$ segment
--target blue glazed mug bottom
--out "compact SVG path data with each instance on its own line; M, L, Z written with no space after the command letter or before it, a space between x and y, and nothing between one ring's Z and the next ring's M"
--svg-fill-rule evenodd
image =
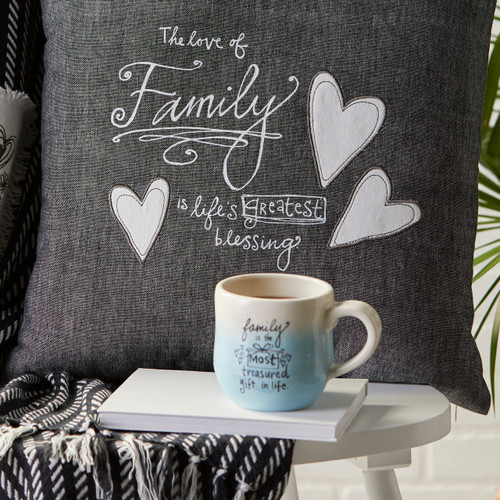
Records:
M312 406L322 393L326 382L314 388L309 388L306 390L298 390L290 391L288 386L286 386L286 382L276 381L269 386L269 390L274 392L257 391L255 385L250 382L239 383L239 389L233 384L226 384L224 378L220 379L217 377L221 386L228 397L239 407L251 410L270 412L291 411L299 410ZM280 392L277 391L282 391L284 397L280 397ZM288 391L285 396L284 391Z
M249 334L243 338L237 329L232 330L220 322L217 326L214 350L214 367L219 384L234 403L243 408L264 411L286 411L297 410L312 405L321 394L326 384L328 371L333 362L333 340L332 331L322 331L317 337L302 329L289 331L289 327L284 329L279 339L279 325L287 325L270 320L267 324L276 326L277 332L265 336Z

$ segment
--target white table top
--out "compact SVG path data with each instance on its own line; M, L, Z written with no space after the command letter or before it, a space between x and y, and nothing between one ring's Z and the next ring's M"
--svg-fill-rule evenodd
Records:
M339 441L331 443L321 442L299 441L295 444L294 460L295 464L359 457L412 448L436 441L447 435L451 427L450 404L446 397L434 388L423 385L369 383L367 398L358 414Z

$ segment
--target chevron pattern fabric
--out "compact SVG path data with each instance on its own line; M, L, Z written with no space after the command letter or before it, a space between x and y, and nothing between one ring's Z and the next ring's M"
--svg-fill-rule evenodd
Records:
M40 141L33 150L32 156L16 220L4 251L0 256L0 346L13 341L18 330L23 312L24 296L35 258L37 233L40 207ZM44 75L43 58L44 35L42 31L40 6L37 0L6 0L0 3L0 81L0 85L25 92L40 108L43 73ZM6 351L2 347L0 357Z
M279 499L284 492L290 471L294 441L250 436L205 434L149 433L117 432L101 428L96 417L96 410L111 393L112 387L96 379L73 380L68 374L54 372L42 378L35 375L24 375L12 381L0 390L0 414L3 422L0 428L0 498L19 499L172 499Z

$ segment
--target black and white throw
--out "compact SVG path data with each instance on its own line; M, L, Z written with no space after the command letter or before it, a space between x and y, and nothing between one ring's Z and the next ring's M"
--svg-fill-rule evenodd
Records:
M53 372L44 377L27 374L14 379L0 390L0 498L17 499L169 499L173 500L212 499L279 499L283 493L289 477L294 442L290 440L238 435L160 433L119 432L101 428L95 411L112 392L112 386L96 379L74 380L65 372Z

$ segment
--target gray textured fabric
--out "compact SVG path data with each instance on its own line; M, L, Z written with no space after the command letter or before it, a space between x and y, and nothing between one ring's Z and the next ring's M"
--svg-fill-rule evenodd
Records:
M147 1L46 1L42 2L47 45L42 117L43 149L43 201L37 260L28 291L25 316L18 344L9 357L5 374L11 377L25 371L71 370L75 375L122 379L138 366L212 370L213 290L217 280L241 272L282 271L316 276L332 283L338 301L356 297L375 306L383 321L383 339L372 359L349 375L377 381L427 383L436 387L457 404L482 413L489 409L489 393L483 380L480 358L470 332L473 312L470 285L477 202L476 187L481 105L494 0L359 1ZM338 360L351 356L362 344L357 323L344 320L336 330L335 349Z

